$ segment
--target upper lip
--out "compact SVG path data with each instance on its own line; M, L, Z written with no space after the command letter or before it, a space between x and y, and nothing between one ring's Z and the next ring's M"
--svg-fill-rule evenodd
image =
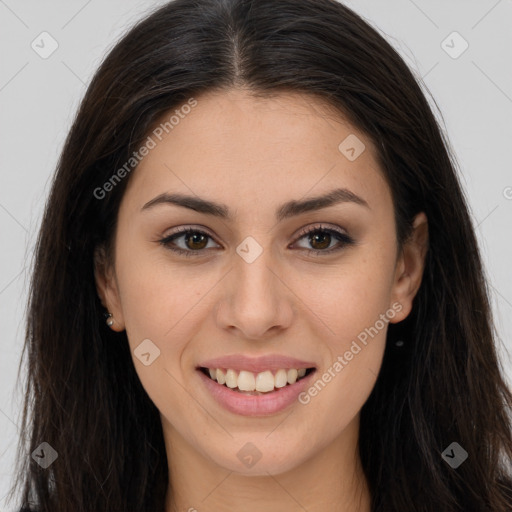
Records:
M245 370L257 373L267 370L292 369L311 368L316 367L315 363L301 360L277 354L273 354L257 357L251 357L241 354L236 354L228 356L220 357L208 360L200 363L199 367L214 369L220 368L231 369L238 371Z

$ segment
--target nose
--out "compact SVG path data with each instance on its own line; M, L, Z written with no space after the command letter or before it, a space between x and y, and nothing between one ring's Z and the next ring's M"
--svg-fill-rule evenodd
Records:
M235 253L233 268L226 277L223 291L217 309L217 324L221 329L229 330L240 338L251 340L266 340L270 337L275 336L290 325L294 314L293 299L294 295L291 290L291 283L287 283L279 269L281 268L272 258L271 251L266 249L253 261L246 260Z

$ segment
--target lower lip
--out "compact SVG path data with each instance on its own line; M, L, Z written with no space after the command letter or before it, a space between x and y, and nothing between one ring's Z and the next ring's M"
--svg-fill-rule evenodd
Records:
M233 413L246 416L263 416L275 414L282 411L298 400L298 396L308 385L316 371L314 371L293 384L289 384L270 393L262 395L246 395L219 384L215 381L204 374L201 370L197 370L206 387L216 401L226 409Z

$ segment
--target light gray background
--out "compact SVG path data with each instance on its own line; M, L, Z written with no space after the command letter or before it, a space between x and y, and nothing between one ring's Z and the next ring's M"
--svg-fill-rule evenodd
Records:
M11 482L22 394L15 387L24 331L24 313L32 251L52 173L78 104L93 73L105 53L123 32L146 11L166 2L136 0L80 1L0 0L0 139L1 175L0 198L0 389L0 511L14 510L3 501ZM500 351L508 380L512 382L512 360L505 350L512 354L512 282L509 265L512 260L512 64L512 0L354 0L345 2L379 29L398 50L431 92L441 110L445 125L462 170L463 183L470 202L490 283L497 328L503 346ZM30 45L44 31L50 33L60 46L49 58L43 60ZM451 53L463 48L461 39L446 37L456 30L469 44L468 49L455 60L440 46L445 39Z

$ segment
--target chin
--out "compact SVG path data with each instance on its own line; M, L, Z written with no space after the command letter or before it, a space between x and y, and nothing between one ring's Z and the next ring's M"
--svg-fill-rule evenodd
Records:
M264 438L269 434L264 432L260 443L255 435L252 441L248 441L246 437L242 442L235 442L235 449L227 448L220 453L210 453L209 456L217 465L235 473L248 476L260 476L277 475L289 471L302 464L304 455L303 450L290 444L285 447L276 436L273 443ZM226 457L231 452L235 455Z

